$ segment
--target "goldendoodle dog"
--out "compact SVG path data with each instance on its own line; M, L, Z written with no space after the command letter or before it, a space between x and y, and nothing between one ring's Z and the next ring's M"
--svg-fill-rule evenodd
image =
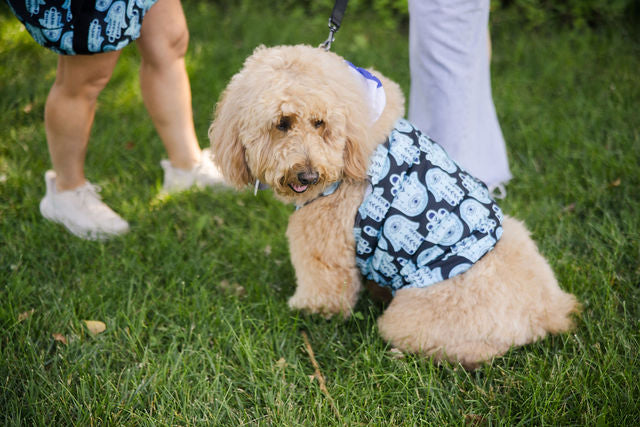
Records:
M484 184L461 169L439 145L403 119L405 101L398 85L373 70L366 71L323 49L299 45L256 49L222 94L209 133L215 160L227 181L238 189L263 183L270 187L278 199L295 204L298 209L291 215L287 231L291 260L296 272L297 289L289 301L290 307L327 316L349 316L362 289L364 278L390 290L393 297L377 324L384 340L403 351L418 353L472 367L506 352L510 347L531 343L550 333L561 333L573 327L572 314L580 310L575 297L561 290L547 261L542 257L522 222L503 215Z

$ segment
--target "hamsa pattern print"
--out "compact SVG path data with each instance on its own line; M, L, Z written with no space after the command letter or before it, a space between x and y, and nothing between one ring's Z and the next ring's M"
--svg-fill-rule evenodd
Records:
M356 240L356 263L364 277L390 288L394 292L400 288L429 286L464 272L494 247L502 233L502 211L491 197L486 185L462 169L447 154L443 148L404 119L399 119L388 139L378 147L372 156L368 173L370 184L356 216L354 232Z
M139 37L143 18L148 10L158 0L97 0L93 2L77 0L6 0L12 12L23 24L34 40L39 44L61 55L91 54L119 50Z

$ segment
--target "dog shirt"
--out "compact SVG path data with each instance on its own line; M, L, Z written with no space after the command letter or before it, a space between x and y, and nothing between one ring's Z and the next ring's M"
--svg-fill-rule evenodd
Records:
M370 183L356 217L354 229L356 248L356 263L364 276L394 291L402 288L425 287L463 273L493 248L501 236L503 215L499 207L491 198L486 185L464 171L447 155L444 149L405 120L400 118L385 143L378 146L372 157L368 172Z

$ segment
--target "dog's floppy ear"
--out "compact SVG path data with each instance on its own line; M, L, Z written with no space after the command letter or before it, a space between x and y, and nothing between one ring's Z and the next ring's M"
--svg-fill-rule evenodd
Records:
M363 100L362 94L358 91L353 90L353 86L352 80L348 80L347 85L342 92L341 99L344 110L339 112L344 118L343 135L345 139L345 147L343 155L344 162L343 171L344 175L348 178L359 181L367 179L367 172L371 156L379 141L374 140L372 133L371 113L367 104Z
M357 116L351 116L350 121L346 126L346 141L344 153L344 167L343 171L346 177L359 181L367 178L367 172L369 164L369 159L372 153L372 145L369 139L368 130L362 123L354 122L353 118Z
M346 113L349 120L346 126L346 149L344 154L345 174L349 177L357 179L365 179L371 156L379 143L383 143L389 134L396 120L404 115L404 97L398 84L374 70L369 70L381 80L385 93L386 102L383 111L374 123L363 121L366 117L370 117L369 112L357 109L362 105L356 105L352 102L348 104L350 110Z
M233 96L229 96L229 89L226 89L217 105L214 120L209 129L208 134L215 161L228 183L234 186L239 190L254 180L245 160L245 150L239 135L239 129L240 125L238 121L240 106L235 104L237 103Z
M331 76L338 88L335 96L345 110L338 112L344 116L345 121L342 132L345 142L343 174L348 178L359 181L367 179L367 172L370 162L370 158L378 144L385 140L386 134L392 126L387 117L390 110L388 103L384 102L385 96L380 100L377 92L372 97L368 83L363 85L363 78L360 72L356 72L344 64L344 60L340 59L341 74L335 73ZM374 111L382 105L382 112Z

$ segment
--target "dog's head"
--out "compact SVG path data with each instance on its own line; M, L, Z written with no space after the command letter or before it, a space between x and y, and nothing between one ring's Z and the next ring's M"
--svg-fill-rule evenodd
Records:
M391 86L393 96L382 115L375 124L371 123L371 112L361 83L343 59L337 55L318 48L299 45L269 48L259 47L245 62L241 71L233 77L218 103L214 121L208 131L216 162L227 180L237 188L241 188L258 180L269 185L279 199L301 204L314 198L332 183L342 180L365 180L370 156L378 143L383 141L394 120L403 114L403 98L397 85L385 79L385 83Z

